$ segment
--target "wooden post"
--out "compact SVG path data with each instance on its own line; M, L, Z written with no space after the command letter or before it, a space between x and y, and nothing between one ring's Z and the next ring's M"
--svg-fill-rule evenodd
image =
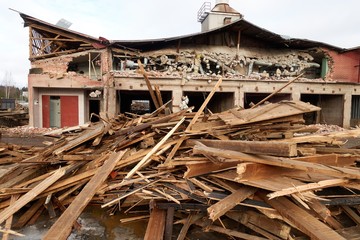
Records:
M146 73L140 60L138 60L138 65L140 69L140 71L144 78L150 94L156 108L156 109L160 107L160 104L159 104L153 89L152 88L151 84L148 78L147 73Z
M222 78L220 78L207 97L201 106L199 110L198 110L193 118L189 124L185 131L186 132L190 131L192 126L193 126L198 119L201 114L204 110L207 105L211 99L212 97L215 93L222 82Z

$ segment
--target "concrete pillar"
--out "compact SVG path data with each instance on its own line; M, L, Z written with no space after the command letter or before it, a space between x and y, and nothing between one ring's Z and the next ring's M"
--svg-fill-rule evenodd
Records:
M350 128L351 112L352 94L348 92L344 96L343 119L343 127L346 128Z
M300 101L301 97L301 95L300 91L292 91L291 96L292 100L296 101Z
M103 105L101 111L105 113L110 118L114 117L117 113L116 108L116 91L114 83L114 77L111 73L112 67L112 58L110 49L107 49L101 53L101 64L102 80L104 84Z
M235 106L244 108L244 98L245 94L243 90L242 91L241 86L238 86L237 89L237 91L235 91L234 96L235 99L233 100L235 101L234 104Z
M180 111L180 107L179 107L181 102L181 98L183 94L183 88L179 88L175 89L175 87L172 92L173 102L173 112L177 112Z
M40 119L42 115L42 113L40 111L41 107L40 109L41 100L39 94L38 88L35 88L32 84L33 81L30 80L31 76L29 74L28 79L29 77L28 86L28 91L29 97L28 95L29 111L29 126L36 127L42 127L42 119Z

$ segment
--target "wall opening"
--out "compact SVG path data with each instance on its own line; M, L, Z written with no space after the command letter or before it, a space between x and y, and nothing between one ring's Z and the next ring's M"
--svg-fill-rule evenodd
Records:
M351 113L350 126L353 127L359 126L360 122L360 95L352 95Z
M42 95L42 127L48 128L49 127L66 127L75 126L79 124L79 115L78 96L58 96Z
M61 127L61 114L60 97L58 96L50 96L50 109L49 107L50 113L50 127L52 128L57 127Z
M100 100L96 99L97 100L89 100L89 120L92 122L98 122L100 120L98 116L99 116L100 112Z
M68 63L67 73L68 72L75 72L78 74L84 75L89 77L90 79L95 80L101 80L101 54L96 52L90 52L86 55L83 55L75 57L74 57L72 61Z
M225 111L234 107L234 93L232 92L216 92L211 99L207 105L207 109L214 113L218 113L224 111ZM188 107L195 106L194 111L198 111L201 106L205 100L209 93L210 92L198 92L187 91L183 92L183 96L188 96L189 100Z
M254 104L256 104L264 99L271 94L267 93L245 93L244 96L244 108L249 108ZM273 103L279 102L283 100L291 100L291 94L281 93L279 93L273 96L269 99L266 101Z
M125 113L127 112L137 114L142 114L155 111L155 106L148 91L141 91L121 90L117 92L120 110L119 112L121 113ZM164 104L165 103L172 99L172 92L170 91L161 91L161 96ZM146 103L149 103L149 107L144 107L148 104ZM138 104L138 107L134 106L134 104ZM172 105L170 105L169 108L172 109ZM144 106L143 110L139 110Z
M343 121L344 99L344 95L333 95L325 94L321 95L315 94L302 94L300 100L304 102L308 102L313 105L320 107L321 109L320 113L311 113L305 114L305 123L308 124L316 124L314 123L329 124L343 126Z

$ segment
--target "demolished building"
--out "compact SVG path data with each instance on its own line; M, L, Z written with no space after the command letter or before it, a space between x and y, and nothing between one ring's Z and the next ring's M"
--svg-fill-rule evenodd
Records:
M202 23L202 32L178 37L150 40L129 41L111 40L93 37L59 26L51 24L20 12L24 22L24 26L29 28L29 50L31 65L28 78L30 125L37 127L61 127L78 125L94 119L92 113L98 114L104 111L110 118L124 112L133 112L132 106L140 103L146 106L142 111L153 111L162 104L172 99L170 109L175 112L180 110L183 95L188 98L188 105L198 109L219 78L223 78L223 82L207 106L212 113L221 112L236 106L246 108L258 102L296 77L303 74L296 82L288 86L268 101L275 102L282 100L300 100L321 107L322 111L306 117L307 123L325 123L348 127L357 125L360 118L360 66L360 48L345 49L320 42L286 37L269 31L245 20L241 14L229 6L228 1L218 1L213 9L206 2L198 13L198 21ZM138 70L142 66L155 89L154 94L162 101L154 102L144 77Z

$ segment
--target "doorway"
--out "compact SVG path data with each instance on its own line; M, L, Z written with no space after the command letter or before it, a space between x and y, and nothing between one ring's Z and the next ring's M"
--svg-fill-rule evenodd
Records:
M98 116L99 116L100 112L100 100L89 100L89 120L92 122L98 122L100 120Z
M53 128L61 127L61 114L60 97L58 96L50 96L50 127Z

